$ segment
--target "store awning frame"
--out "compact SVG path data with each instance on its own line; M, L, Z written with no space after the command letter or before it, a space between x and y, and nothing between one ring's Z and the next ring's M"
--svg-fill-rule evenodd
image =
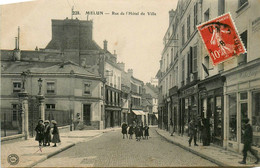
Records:
M132 110L135 115L147 115L141 110Z

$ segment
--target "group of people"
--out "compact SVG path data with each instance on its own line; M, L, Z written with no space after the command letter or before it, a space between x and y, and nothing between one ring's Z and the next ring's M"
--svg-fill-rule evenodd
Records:
M52 133L51 130L50 121L48 120L42 121L44 120L40 119L35 129L36 133L36 137L35 140L39 142L39 146L50 146L50 142L54 143L53 147L54 147L58 146L56 144L61 142L60 140L59 131L57 126L57 122L54 120L51 121L53 128ZM50 135L52 134L53 136Z
M242 164L246 164L247 152L250 152L256 159L255 164L258 164L260 160L260 159L255 151L251 148L253 140L253 131L252 127L249 122L249 120L248 118L244 118L242 121L243 125L242 127L243 127L242 135L244 140L243 155L243 160L238 163ZM198 126L193 119L192 119L189 124L189 137L190 135L189 142L189 146L191 146L191 143L193 139L194 141L194 146L199 146L196 144L197 136L197 126ZM210 125L205 121L207 120L202 120L201 130L202 134L202 140L203 146L205 146L209 145L210 142L208 138L209 133L208 129L205 128Z
M142 137L143 140L144 139L148 139L149 137L149 128L146 123L144 127L143 124L137 124L135 127L135 124L130 124L129 126L125 123L123 123L121 128L122 128L123 139L128 138L128 135L126 134L129 134L129 139L133 139L132 137L134 133L135 135L136 141L140 141Z

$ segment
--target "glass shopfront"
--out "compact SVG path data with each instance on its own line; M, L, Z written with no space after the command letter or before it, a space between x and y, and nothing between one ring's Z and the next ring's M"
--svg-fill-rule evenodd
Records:
M258 147L260 147L260 91L256 91L258 92L252 92L252 120L253 136L253 141L252 145Z
M237 141L237 99L236 94L231 94L233 95L228 95L229 101L228 107L229 109L229 130L228 139L231 141Z

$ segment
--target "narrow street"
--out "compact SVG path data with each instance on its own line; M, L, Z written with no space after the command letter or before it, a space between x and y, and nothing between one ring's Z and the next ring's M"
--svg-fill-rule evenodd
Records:
M155 128L150 128L150 136L149 140L142 140L138 142L134 139L122 139L122 133L118 130L113 132L109 132L97 138L87 142L77 144L77 145L35 166L36 167L59 167L63 166L70 167L94 167L106 167L110 166L117 167L124 167L128 166L133 167L146 167L151 166L155 167L176 166L218 166L179 147L172 144L166 141L162 138L156 133Z

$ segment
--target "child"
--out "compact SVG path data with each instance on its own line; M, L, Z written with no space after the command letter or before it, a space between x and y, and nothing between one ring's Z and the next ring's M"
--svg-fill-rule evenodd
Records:
M40 119L38 122L38 124L35 129L36 133L36 137L35 140L38 141L39 141L39 146L41 146L44 139L44 129L43 120Z
M136 141L140 141L141 137L141 131L142 131L139 125L138 124L135 131L136 137Z
M44 122L45 126L44 135L44 146L50 146L51 136L50 131L51 129L49 123L50 123L49 120L45 120Z
M145 139L148 139L149 135L149 126L148 128L147 124L145 124L144 131L145 132L144 135L145 135Z
M54 146L52 147L56 147L56 143L60 143L61 142L60 139L59 133L57 125L57 122L54 120L52 120L53 127L53 131L52 132L53 136L52 143L54 143Z
M129 139L132 139L132 137L134 130L133 126L130 124L129 131L128 129Z

